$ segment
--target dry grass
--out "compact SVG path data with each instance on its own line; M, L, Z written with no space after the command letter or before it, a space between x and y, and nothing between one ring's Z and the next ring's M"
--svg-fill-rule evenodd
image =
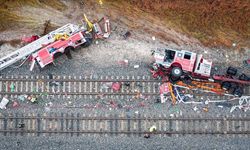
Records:
M174 29L185 33L198 39L202 42L207 45L220 45L231 46L232 42L237 42L243 45L248 42L244 42L250 39L250 0L173 0L133 0L129 0L125 2L120 0L109 0L110 3L114 3L116 6L123 5L118 9L122 9L121 12L126 12L126 10L132 10L133 13L141 13L138 9L145 11L142 14L144 16L146 11L147 15L149 15L158 17L165 22L165 25Z
M60 11L66 8L66 7L64 4L57 0L13 0L0 0L0 21L1 19L0 26L0 31L1 31L12 28L12 27L23 26L23 25L32 27L33 26L37 24L37 20L35 20L40 18L31 18L27 16L21 16L15 11L21 7L27 6L40 8L47 7L51 7Z

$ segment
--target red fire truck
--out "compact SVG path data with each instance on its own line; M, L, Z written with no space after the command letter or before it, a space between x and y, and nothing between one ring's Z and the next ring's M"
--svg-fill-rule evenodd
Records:
M81 45L86 46L90 45L92 38L92 36L85 33L86 32L80 31L76 33L69 37L63 37L60 39L44 47L40 50L33 54L32 55L32 60L33 60L30 71L31 70L32 70L34 66L35 62L37 62L41 68L42 68L51 63L52 63L57 55L57 54L61 54L65 53L68 57L69 58L71 58L70 51Z
M152 52L155 60L151 67L151 71L154 78L159 78L166 79L173 83L180 83L179 81L185 81L185 83L192 83L191 81L193 80L201 82L204 81L208 85L207 89L214 91L221 91L219 88L218 90L209 88L210 85L206 82L211 82L211 83L215 82L220 84L221 86L220 88L236 96L242 96L243 90L244 85L250 85L250 79L247 75L243 74L236 78L237 73L237 69L232 67L228 68L226 75L216 75L215 73L213 76L211 72L212 68L212 61L207 60L203 58L202 54L198 54L188 51L184 50L162 49L158 49ZM184 85L184 83L180 84Z
M84 22L84 20L82 25L75 25L70 23L63 26L41 37L37 36L33 36L24 38L21 40L28 45L26 45L1 58L0 59L0 71L17 62L23 60L27 60L27 58L31 58L32 62L30 70L33 70L36 61L41 68L42 68L51 63L52 63L56 56L59 54L65 53L71 59L70 51L81 45L84 47L89 46L91 43L92 39L104 39L109 37L111 32L109 19L106 17L102 17L99 22L92 23L88 20Z

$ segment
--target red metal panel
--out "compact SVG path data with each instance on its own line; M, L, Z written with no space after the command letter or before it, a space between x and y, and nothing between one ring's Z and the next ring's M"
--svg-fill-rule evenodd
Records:
M49 52L45 47L44 49L43 49L38 52L38 56L40 59L43 65L44 64L45 65L50 63L53 62L53 59Z

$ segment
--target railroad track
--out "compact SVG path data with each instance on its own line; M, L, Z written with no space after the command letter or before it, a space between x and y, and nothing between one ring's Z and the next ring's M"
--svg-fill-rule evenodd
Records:
M75 99L76 97L83 98L97 98L101 96L104 98L115 98L119 99L128 98L132 98L141 94L150 97L154 98L159 96L159 86L161 85L161 81L153 79L148 76L125 76L127 77L121 76L101 76L97 78L93 78L92 76L79 77L73 76L54 76L53 78L48 76L8 76L4 77L0 77L0 97L7 95L12 98L16 98L20 95L34 95L39 96L42 98L50 96L56 96L59 98L70 98L72 95ZM195 91L191 93L197 99L202 99L206 96L213 100L219 99L230 99L230 96L211 94L213 93L205 93L201 91ZM121 83L121 88L118 92L110 88L111 84L116 82ZM250 94L250 89L248 88L244 90L246 94ZM183 89L187 92L189 90Z
M57 114L0 114L0 134L6 136L20 135L29 136L46 136L66 134L71 136L94 135L104 135L108 136L117 135L138 136L142 136L150 131L148 130L152 125L156 125L157 131L153 133L156 136L164 136L177 135L195 134L218 135L234 135L250 137L250 118L246 116L231 116L210 118L204 117L179 117L177 116L170 118L165 115L149 116L137 114L136 116L126 116L125 114L117 115L103 115L103 116L76 114Z
M48 96L54 96L63 97L63 98L72 96L77 97L97 97L101 95L108 96L116 96L114 95L123 96L134 96L140 93L144 95L153 96L157 96L159 93L159 89L160 81L154 80L149 77L144 76L140 76L136 77L135 76L129 77L113 77L115 76L105 77L101 76L98 78L93 78L92 76L88 77L84 77L80 76L79 77L73 76L57 76L53 78L46 76L22 76L16 77L13 76L9 77L0 77L0 95L10 95L11 97L15 97L22 94L31 95L40 95L41 97ZM111 84L117 82L122 84L120 91L116 91L110 88Z

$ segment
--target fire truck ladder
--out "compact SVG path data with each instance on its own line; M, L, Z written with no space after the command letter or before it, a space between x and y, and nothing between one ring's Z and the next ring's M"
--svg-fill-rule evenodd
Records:
M208 92L219 94L227 95L225 90L222 89L220 83L211 82L199 81L195 81L191 80L193 81L186 83L188 82L178 81L178 82L174 84L174 86L186 88L194 90L198 90Z
M2 70L7 67L15 63L28 56L42 48L43 46L48 44L54 41L54 36L59 33L65 33L70 36L80 30L79 26L72 24L67 24L55 30L44 36L29 44L11 53L4 57L0 58L0 70Z

